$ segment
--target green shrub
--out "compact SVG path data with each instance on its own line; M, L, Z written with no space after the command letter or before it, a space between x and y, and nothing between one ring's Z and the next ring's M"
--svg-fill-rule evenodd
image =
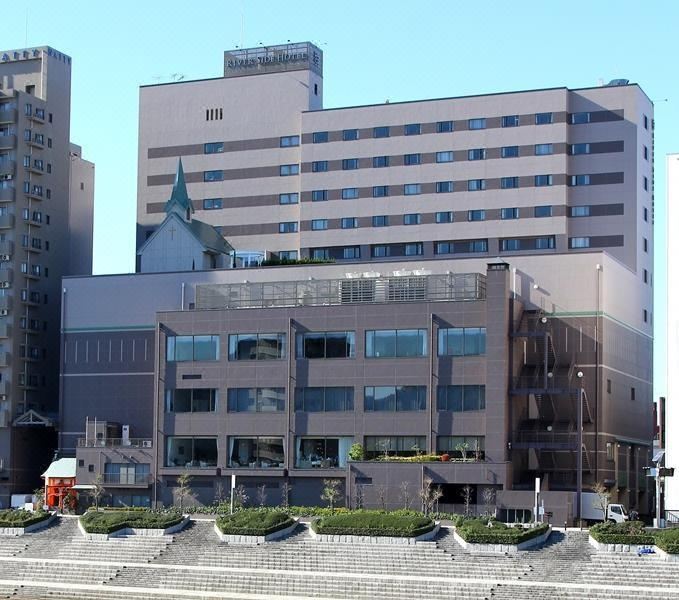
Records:
M661 549L671 554L679 554L679 529L666 529L655 534L655 544Z
M620 523L608 522L599 523L590 528L590 535L598 542L608 544L624 544L645 545L654 544L654 537L652 533L645 530L645 526L643 522L639 521L628 521Z
M353 443L350 448L348 455L350 460L355 461L362 461L365 457L364 450L363 446L359 443Z
M471 543L494 544L509 544L516 545L543 534L549 529L549 524L541 524L529 529L525 529L522 527L509 527L503 523L487 518L474 518L472 519L465 519L456 529L457 533L467 542ZM489 520L493 526L488 527Z
M292 525L294 521L289 514L283 511L276 511L256 509L245 509L236 512L232 515L227 515L221 516L217 519L216 523L221 532L225 534L238 535L245 535L260 536L267 535L288 527Z
M153 511L148 509L127 511L117 510L111 510L89 511L79 519L86 533L96 533L109 534L115 531L125 528L156 529L163 529L174 526L181 522L183 518L182 514L176 511Z
M50 517L51 513L43 511L38 511L32 512L22 509L12 509L8 510L0 510L0 527L19 528L24 528L42 521Z
M408 511L387 512L367 510L362 510L335 514L322 517L312 523L312 527L318 534L405 537L416 537L432 530L435 525L431 519L420 514Z

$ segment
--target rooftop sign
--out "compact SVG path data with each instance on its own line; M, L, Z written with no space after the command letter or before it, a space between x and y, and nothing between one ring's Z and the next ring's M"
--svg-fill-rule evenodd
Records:
M300 70L312 70L322 77L322 51L314 45L308 42L287 44L275 46L263 46L255 48L224 51L224 77L235 77L267 73Z

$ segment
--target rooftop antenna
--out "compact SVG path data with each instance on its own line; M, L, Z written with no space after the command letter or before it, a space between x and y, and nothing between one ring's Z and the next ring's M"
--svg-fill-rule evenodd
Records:
M25 30L25 42L24 47L28 47L28 37L29 17L29 7L27 2L26 9Z

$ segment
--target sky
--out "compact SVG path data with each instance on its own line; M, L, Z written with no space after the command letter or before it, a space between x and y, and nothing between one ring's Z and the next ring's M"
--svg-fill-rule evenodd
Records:
M83 156L96 163L94 270L96 274L134 271L138 112L138 86L168 81L178 76L193 79L221 76L224 49L311 40L324 51L324 103L326 108L364 104L563 86L574 88L592 86L620 77L640 84L655 105L655 370L655 396L664 395L666 370L665 154L679 151L679 79L676 75L676 40L679 30L679 3L675 0L424 0L412 1L392 0L211 0L151 0L82 1L8 0L3 8L0 50L46 45L72 56L72 141L83 147Z

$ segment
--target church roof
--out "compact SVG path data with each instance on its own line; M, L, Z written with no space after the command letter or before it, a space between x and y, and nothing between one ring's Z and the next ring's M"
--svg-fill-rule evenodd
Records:
M165 206L165 212L169 214L174 206L176 205L180 207L182 214L186 214L187 209L192 213L195 212L192 202L188 195L183 168L182 162L180 157L178 164L172 191L170 199L167 202Z
M222 253L227 254L234 249L217 230L212 225L193 219L189 222L183 222L207 250L211 250L217 253Z

